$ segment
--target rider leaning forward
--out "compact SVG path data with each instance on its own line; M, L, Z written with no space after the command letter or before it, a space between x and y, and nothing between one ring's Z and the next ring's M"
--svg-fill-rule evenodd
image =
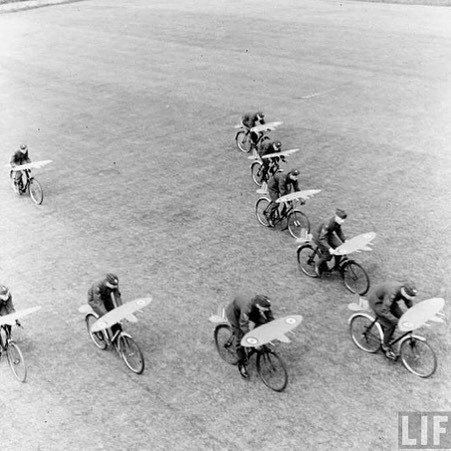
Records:
M8 315L15 312L15 309L12 300L12 296L8 288L4 285L0 284L0 316ZM11 326L5 325L9 335L11 331ZM20 327L20 322L16 319L16 324Z
M263 184L262 189L265 190L268 179L268 174L271 164L277 164L279 160L286 161L284 156L279 157L267 158L262 158L263 156L275 153L281 152L282 147L282 143L279 141L268 141L264 142L258 152L259 155L262 160L262 166L263 164L262 173L262 180Z
M28 148L26 144L22 144L16 152L12 156L9 164L13 167L32 162L31 161L28 154ZM23 171L14 171L14 183L17 187L20 192L24 191L23 190L23 184L22 179Z
M259 111L255 113L247 113L243 115L242 120L243 125L248 131L252 128L258 125L265 124L264 116L263 112ZM256 149L256 144L258 140L258 134L254 132L250 132L251 146L251 150Z
M315 266L315 271L319 278L321 276L321 271L323 263L331 260L334 249L343 244L346 240L341 227L347 217L346 213L344 210L337 208L334 216L322 222L313 233L313 239L321 251L321 255ZM340 263L341 257L339 256L335 256L335 262L334 269L338 268Z
M240 373L243 378L248 378L249 376L247 369L247 358L245 350L241 345L241 340L245 334L249 332L250 328L250 322L254 322L256 328L257 327L275 319L271 309L271 303L268 297L264 295L257 295L251 298L245 296L239 295L227 306L225 312L228 320L232 327L235 338L235 342L238 359L238 368Z
M109 272L103 279L97 282L93 283L88 292L88 303L92 308L96 314L100 317L122 304L121 294L119 290L119 280L117 276ZM115 333L122 330L121 324L116 324L111 327L114 337Z
M270 179L268 183L269 194L271 199L271 204L269 205L268 212L265 213L270 227L274 227L274 215L278 207L276 200L280 197L290 193L300 191L300 188L298 183L299 169L293 169L287 173L281 171L274 174ZM286 208L284 204L284 208Z
M399 319L404 313L399 304L402 300L407 308L413 307L413 298L417 295L417 290L413 282L398 283L394 282L384 282L372 288L368 296L368 303L375 313L384 330L384 339L382 348L388 358L393 359L397 356L390 347L390 342L395 330Z

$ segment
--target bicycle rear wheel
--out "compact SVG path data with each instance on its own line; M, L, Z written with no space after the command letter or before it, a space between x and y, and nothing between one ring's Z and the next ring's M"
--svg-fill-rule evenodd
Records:
M257 201L256 206L256 215L259 222L261 224L266 227L269 227L268 219L266 215L267 213L268 215L268 207L270 203L271 202L269 198L263 197Z
M236 136L236 144L238 148L238 149L245 153L249 152L251 148L251 144L249 134L247 133L243 130L243 131L238 132Z
M275 391L280 392L284 390L288 383L288 374L284 362L274 351L266 350L259 353L258 352L256 364L257 371L266 386Z
M106 349L108 344L107 343L103 334L103 332L97 332L93 333L91 330L92 325L98 320L98 319L99 318L92 314L88 314L85 319L85 320L87 327L88 333L95 346L102 350Z
M132 371L137 374L141 374L144 370L145 365L144 358L140 349L136 342L129 336L124 334L120 334L118 338L119 342L119 346L118 351L128 368Z
M251 172L251 176L254 182L257 186L261 186L262 184L262 164L260 161L256 160L251 165L251 169L250 167Z
M356 294L363 295L368 291L370 284L369 278L366 272L362 266L354 261L350 260L345 262L341 268L341 272L344 284L349 291Z
M228 363L234 365L238 364L238 356L236 352L235 338L231 327L227 324L221 324L216 327L214 333L215 344L218 352L221 358Z
M43 191L41 186L39 182L35 179L31 177L29 184L29 188L30 196L33 202L38 205L42 204L44 197Z
M437 359L435 353L431 347L427 342L412 336L401 343L400 350L400 358L405 368L412 373L423 378L428 378L436 371L437 365Z
M21 382L25 382L27 375L27 370L22 353L19 348L17 344L11 341L10 340L7 350L7 359L13 373L16 379Z
M383 338L381 335L380 330L376 325L373 318L363 314L356 314L352 319L350 325L350 332L352 340L359 349L369 353L376 353L380 349Z
M299 266L302 272L308 276L312 278L316 278L318 277L315 270L315 260L318 259L318 255L314 248L309 244L300 246L297 250L297 258Z
M291 235L295 238L306 238L308 233L310 232L310 224L308 219L305 214L298 210L294 210L289 213L287 219L287 223L288 229Z

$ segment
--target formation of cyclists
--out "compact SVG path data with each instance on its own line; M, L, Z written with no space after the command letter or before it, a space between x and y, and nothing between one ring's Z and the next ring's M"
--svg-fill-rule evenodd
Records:
M295 168L285 171L279 167L279 161L286 162L284 155L267 158L261 157L282 152L282 144L279 140L261 139L261 135L251 129L256 126L265 124L264 113L259 111L254 113L247 113L242 118L242 124L249 136L251 144L250 153L261 158L263 189L267 191L272 202L265 213L269 226L274 228L274 215L278 208L286 209L286 203L276 203L279 198L293 192L299 192L299 169ZM413 282L400 283L386 282L373 287L368 296L368 302L384 329L383 351L387 357L393 359L396 355L390 347L390 341L399 319L403 312L398 305L402 300L407 308L411 308L417 291ZM238 296L226 306L225 315L234 333L239 372L243 378L248 378L246 353L240 343L242 338L250 329L250 323L257 327L274 320L269 297L259 294L251 298L244 296ZM320 258L316 261L314 271L319 278L327 269L327 262L335 258L334 269L340 265L341 255L335 255L335 249L347 241L341 228L347 218L347 214L342 208L336 208L334 215L323 221L314 229L312 239L320 250ZM88 303L99 318L122 304L119 288L119 279L115 274L107 273L103 279L92 284L88 291ZM0 317L14 312L11 293L5 285L0 285ZM14 167L31 162L27 145L23 144L11 157L10 164ZM14 171L14 182L19 190L23 189L22 178L22 171ZM121 331L121 324L119 323L110 327L113 335Z

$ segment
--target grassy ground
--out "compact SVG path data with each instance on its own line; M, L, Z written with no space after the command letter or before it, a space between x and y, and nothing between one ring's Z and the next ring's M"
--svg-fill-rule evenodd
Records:
M4 411L2 445L7 450L238 449L321 449L395 449L397 441L397 413L401 410L449 410L450 331L445 325L424 331L439 356L440 367L432 380L420 380L382 357L364 354L351 343L347 330L348 304L353 298L336 278L320 281L302 277L296 266L296 243L285 233L260 227L253 214L257 195L249 175L249 161L233 147L233 128L244 111L262 108L270 119L285 121L277 134L286 148L300 146L302 150L288 162L301 169L301 187L324 190L303 208L314 225L331 214L337 204L350 213L345 230L349 236L373 230L378 234L373 253L357 254L374 282L414 276L422 299L449 291L449 247L445 238L451 226L449 202L451 168L448 148L451 132L447 116L451 103L449 88L450 35L448 10L374 6L370 12L365 4L311 1L199 3L132 1L119 4L97 0L0 16L0 27L7 38L0 42L0 78L7 89L1 90L2 159L7 162L13 149L22 141L28 142L33 160L53 158L52 165L35 173L45 188L44 204L37 208L26 198L14 198L5 175L0 183L2 248L0 252L3 283L10 285L18 308L41 304L43 311L24 321L26 329L14 331L30 365L29 383L19 386L1 361L0 405ZM291 344L278 346L289 367L290 383L286 392L278 395L265 388L252 369L251 381L241 381L236 369L219 360L213 345L213 327L207 317L239 292L265 292L274 299L276 316L298 312L305 317ZM139 324L127 326L144 351L148 367L142 376L133 376L112 352L99 352L89 341L78 307L84 303L89 284L106 270L119 273L125 301L150 293L155 300L140 316Z

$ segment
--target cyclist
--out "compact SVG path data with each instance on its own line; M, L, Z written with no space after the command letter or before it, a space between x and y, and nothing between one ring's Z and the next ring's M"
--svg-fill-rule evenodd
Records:
M277 172L269 179L268 186L271 202L265 215L266 216L270 227L274 227L274 215L278 207L276 200L280 197L294 191L300 191L298 182L299 170L297 169L293 169L287 173L280 170ZM282 213L286 210L286 206L284 204Z
M26 144L22 144L19 148L13 155L10 161L10 165L13 167L31 162L28 153L28 148ZM24 187L22 179L23 171L14 171L14 185L18 188L19 192L23 192Z
M313 234L313 240L317 245L321 251L321 255L316 264L315 265L315 271L319 278L321 275L321 270L323 263L331 260L333 254L333 250L346 241L346 239L342 231L341 226L347 217L347 215L345 211L339 208L337 208L333 217L321 223ZM341 260L341 256L335 256L335 262L334 269L337 269Z
M250 331L250 320L257 327L275 319L271 309L271 301L266 295L257 295L251 298L246 296L238 295L226 308L226 316L231 325L235 339L236 350L238 358L238 368L240 373L243 378L248 378L249 376L247 369L247 356L245 350L241 345L241 340L246 333Z
M0 316L4 316L16 312L12 301L12 296L8 288L4 285L0 283ZM8 325L3 326L7 329L8 334L12 333L11 332L11 327L12 326ZM21 325L17 319L16 321L17 326Z
M280 152L282 148L282 145L280 141L266 141L261 147L258 152L259 155L262 159L262 190L266 191L268 175L269 170L271 165L277 165L279 159L285 162L285 156L269 158L262 158L263 156L271 154Z
M263 112L259 111L255 113L247 113L243 115L242 119L242 123L245 128L248 133L251 129L257 125L265 124L264 116ZM258 140L258 134L254 132L250 132L251 146L251 150L256 149L256 145Z
M384 329L384 339L382 348L387 358L395 359L396 355L390 347L390 342L396 328L399 319L403 313L399 305L399 301L404 301L405 306L410 309L413 305L413 298L417 295L417 290L413 282L408 281L404 283L388 282L382 283L372 288L368 296L368 301L370 306L373 310Z
M119 290L119 280L117 276L109 272L103 279L93 284L88 291L88 303L99 317L100 317L122 304L121 294ZM121 324L114 324L111 328L114 337L115 333L122 330Z

